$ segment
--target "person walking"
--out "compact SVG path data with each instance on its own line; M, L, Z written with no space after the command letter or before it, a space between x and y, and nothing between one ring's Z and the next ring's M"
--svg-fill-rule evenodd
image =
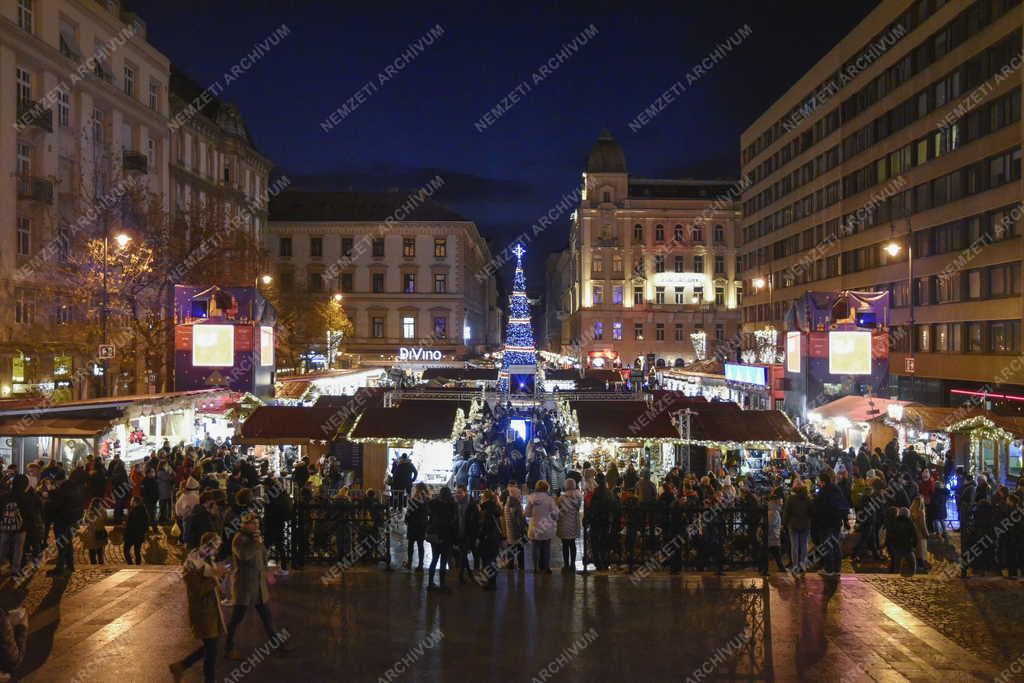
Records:
M132 556L134 555L134 564L142 565L141 552L141 547L146 538L148 527L150 522L147 511L141 499L135 497L131 499L123 533L123 555L127 564L133 564Z
M811 503L806 486L803 481L798 479L794 481L791 495L787 498L783 507L782 522L788 531L790 541L791 569L800 577L807 571L806 562L812 510Z
M508 493L504 508L505 534L510 549L507 567L508 571L514 571L517 567L517 560L519 570L525 570L525 547L527 532L527 525L522 505L521 490L515 486L509 486Z
M910 508L910 518L914 526L916 543L915 548L918 560L917 565L918 569L925 572L929 569L928 558L928 538L929 538L924 497L919 495L912 502Z
M406 568L412 569L412 563L415 549L419 550L419 560L414 572L423 573L424 558L425 554L424 543L427 533L429 493L426 485L422 482L415 485L405 515L407 547L407 559L405 564Z
M465 487L459 486L455 493L455 499L458 511L458 526L455 544L455 553L459 571L458 578L460 583L465 583L471 576L469 561L469 554L473 553L475 565L480 565L480 559L476 547L480 514L479 509L475 501L471 499Z
M563 572L570 573L575 573L577 550L576 544L579 536L581 513L582 497L577 487L577 483L574 479L566 478L565 483L565 489L557 499L558 512L557 535L561 541L563 562Z
M604 571L609 568L610 560L611 526L617 515L619 507L618 500L606 484L606 480L604 474L596 474L595 479L596 487L591 495L589 506L584 509L584 524L589 529L592 559L597 571Z
M0 500L0 562L9 563L11 573L17 575L20 571L27 533L28 509L30 505L28 489L28 478L21 474L16 474L11 481L9 493Z
M266 481L266 493L267 499L264 516L264 530L267 549L273 548L276 554L278 573L284 576L288 576L288 553L285 542L285 524L292 519L293 506L291 498L280 481L273 477L268 477Z
M168 525L171 523L172 507L176 482L173 470L169 463L164 462L157 473L156 476L158 488L159 520L160 524Z
M243 659L242 653L235 648L235 634L250 607L254 608L259 616L268 639L273 639L276 635L269 606L269 589L266 577L267 569L267 551L260 533L260 521L258 516L250 511L242 514L241 527L234 537L232 544L232 562L234 569L231 585L231 600L233 607L227 630L226 647L228 659L237 660ZM205 532L201 538L208 536Z
M840 540L841 528L849 513L849 505L845 497L833 479L834 475L831 470L825 469L819 474L820 488L814 500L814 526L818 533L817 545L823 549L822 563L823 567L823 575L830 577L838 577L841 569L842 551Z
M427 539L431 546L432 556L428 572L428 591L450 592L445 583L451 551L458 533L458 508L449 487L442 487L438 494L428 504L428 524ZM439 565L439 585L434 585L434 577Z
M770 558L774 559L780 572L785 572L786 568L783 562L781 552L782 507L783 503L781 491L775 490L770 496L767 503L767 521L766 544ZM768 563L765 562L764 568L766 575L768 570Z
M202 641L202 645L182 660L173 663L168 667L176 683L182 681L186 670L202 659L205 683L212 683L215 679L218 637L226 631L220 609L219 582L226 570L215 562L221 543L220 536L214 532L205 532L202 537L200 545L189 553L185 563L183 576L187 594L189 623L194 636Z
M550 574L550 545L556 531L556 522L559 516L559 510L554 500L549 494L549 483L542 479L536 483L534 492L529 495L525 515L529 519L528 536L533 542L533 559L535 572Z
M54 472L55 487L49 495L48 514L53 524L55 543L57 550L57 559L55 568L46 573L50 576L64 576L72 573L74 569L74 559L73 536L75 527L81 519L83 510L83 492L79 483L67 478L63 468L57 468Z

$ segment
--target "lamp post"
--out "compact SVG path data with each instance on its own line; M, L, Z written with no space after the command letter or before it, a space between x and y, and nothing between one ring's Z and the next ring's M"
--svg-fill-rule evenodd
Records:
M904 217L906 222L907 260L908 309L909 313L908 320L908 326L910 337L908 347L907 361L905 361L905 368L914 368L914 346L915 342L914 315L914 287L913 264L913 240L912 227L909 214L905 212ZM891 222L891 232L893 236L884 248L889 257L897 257L902 249L901 243L895 239L895 226Z
M108 346L109 294L108 290L109 250L110 235L109 224L105 224L103 244L102 293L102 302L100 314L101 333L102 343L104 347ZM109 360L104 353L101 361L103 372L102 386L104 396L109 395L110 388L109 377ZM128 235L122 232L113 237L118 247L122 249L133 239Z

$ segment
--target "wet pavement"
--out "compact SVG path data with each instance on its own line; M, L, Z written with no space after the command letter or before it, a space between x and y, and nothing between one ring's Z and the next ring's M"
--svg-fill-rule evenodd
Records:
M577 576L501 572L496 593L485 592L477 584L450 582L451 594L426 593L423 574L358 568L325 585L323 568L314 567L280 578L271 589L276 628L293 651L284 655L268 644L253 613L240 631L239 644L252 659L245 667L222 659L217 680L245 677L249 681L311 680L386 681L525 681L700 680L917 681L990 680L1002 669L995 660L980 657L887 597L862 577L849 575L836 582L811 574L798 583L783 574L769 578L699 575L672 577L658 573L637 581L624 574ZM30 649L22 674L25 681L170 681L166 666L195 647L186 623L184 588L173 567L125 568L69 596L48 603L32 617ZM185 680L202 680L198 667Z

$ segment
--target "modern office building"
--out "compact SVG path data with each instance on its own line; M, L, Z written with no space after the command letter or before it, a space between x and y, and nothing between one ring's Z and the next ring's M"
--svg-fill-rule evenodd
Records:
M501 343L497 337L495 286L490 249L473 222L425 198L422 193L308 192L288 190L270 199L270 225L265 242L273 265L275 284L286 292L326 298L341 292L347 314L355 326L354 337L343 342L348 353L396 357L402 348L440 351L444 356L463 355L470 349L481 350Z
M739 253L746 296L742 304L744 330L752 331L773 325L781 331L792 328L794 305L808 292L887 291L890 300L878 325L889 325L890 391L901 398L941 405L957 404L974 392L1022 396L1024 364L1020 363L1022 310L1021 149L1022 28L1024 13L1020 0L979 0L975 2L885 0L744 131L741 141L742 176L750 182L743 195Z
M652 179L629 175L623 148L605 130L592 147L582 179L583 190L572 220L569 253L569 285L563 295L568 324L561 343L564 354L579 354L584 365L594 367L681 366L719 348L732 358L739 325L739 306L743 300L743 290L737 279L735 240L737 183L726 180ZM693 335L703 332L705 349L696 348Z

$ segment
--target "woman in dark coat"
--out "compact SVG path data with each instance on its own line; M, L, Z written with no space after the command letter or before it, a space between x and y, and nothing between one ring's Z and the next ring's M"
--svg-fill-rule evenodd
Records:
M493 491L485 491L482 496L482 502L479 513L480 517L477 548L483 563L483 573L487 580L483 587L487 590L496 590L497 559L502 536L500 520L502 516L502 512L496 502Z
M446 592L450 589L445 588L445 581L451 549L456 539L458 528L458 508L451 491L448 487L443 487L438 494L428 503L428 510L429 514L427 532L427 540L431 543L432 557L429 568L427 591L440 590ZM440 581L436 587L433 581L436 567L440 563Z
M407 556L406 567L411 569L414 552L417 547L419 551L419 562L415 569L415 573L422 573L424 560L424 542L427 533L429 493L425 484L421 483L415 485L405 516L405 521L407 528Z
M184 566L184 578L187 590L189 622L194 636L202 641L202 645L184 659L170 665L169 669L175 681L181 681L186 670L203 658L204 681L210 683L215 680L215 670L217 655L217 643L219 636L225 632L219 604L218 581L225 571L213 561L218 552L221 540L219 535L214 532L208 532L203 535L199 546L190 552Z
M150 521L142 500L138 496L131 499L123 534L123 555L127 564L133 564L132 555L134 555L134 564L142 565L141 554L141 547L147 536L147 531Z

